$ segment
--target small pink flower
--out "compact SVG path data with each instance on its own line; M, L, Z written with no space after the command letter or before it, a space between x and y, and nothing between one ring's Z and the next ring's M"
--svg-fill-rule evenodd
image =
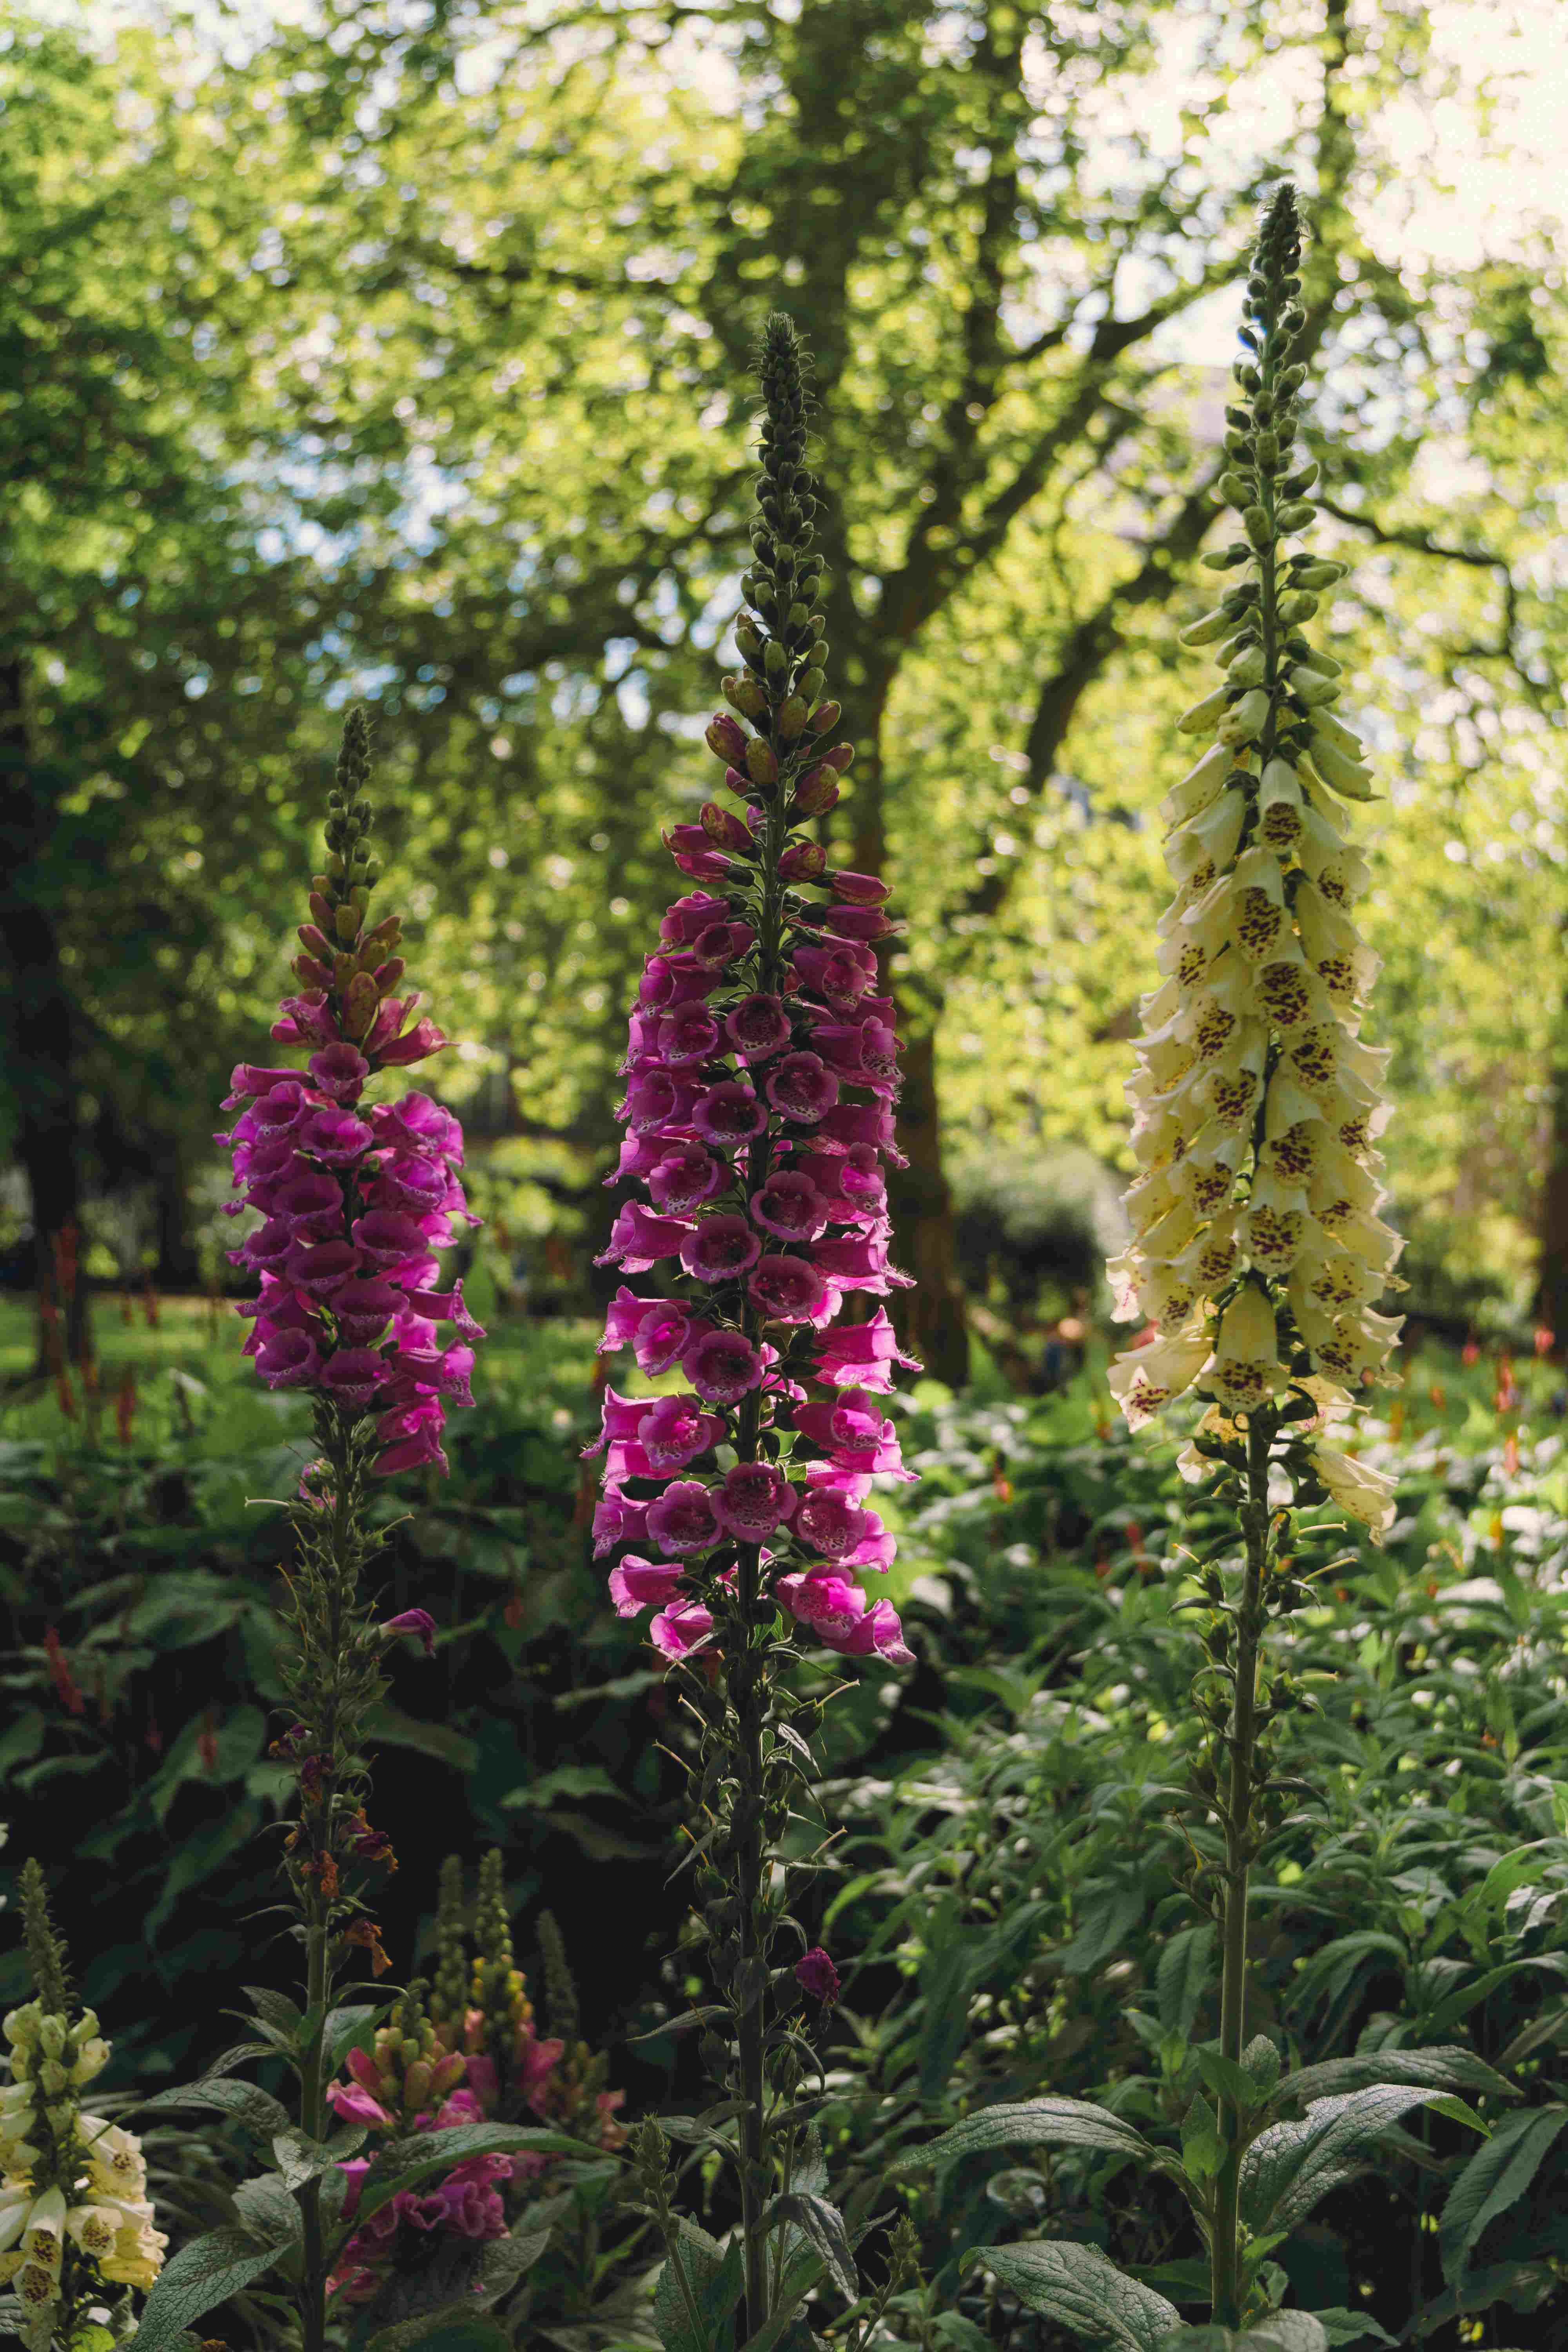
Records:
M714 1623L710 1611L695 1600L676 1602L655 1616L650 1624L649 1638L660 1654L675 1662L687 1657L711 1631Z
M665 1013L658 1022L656 1036L656 1050L664 1065L673 1067L700 1063L710 1057L720 1042L720 1027L704 1003L697 1003L682 1005Z
M675 1480L648 1508L647 1525L648 1537L667 1558L681 1558L706 1549L717 1540L720 1530L709 1489L696 1480Z
M676 1255L692 1233L691 1225L682 1221L654 1216L639 1202L626 1202L619 1212L612 1230L609 1246L595 1262L600 1265L620 1263L628 1274L648 1271L662 1259Z
M899 1349L893 1327L885 1310L879 1307L867 1323L838 1327L817 1341L814 1355L820 1379L835 1383L847 1382L887 1394L892 1388L891 1367L896 1363L913 1372L922 1369L918 1360Z
M658 1398L638 1422L637 1434L654 1473L660 1475L685 1467L715 1443L723 1433L723 1423L715 1416L702 1412L697 1397L674 1395Z
M766 1128L767 1111L751 1087L739 1080L723 1080L698 1096L692 1107L691 1119L698 1135L706 1141L731 1148L749 1140Z
M868 1523L871 1516L838 1493L817 1486L805 1495L795 1516L795 1531L802 1546L822 1553L830 1560L842 1560L869 1530Z
M760 1244L744 1218L734 1213L720 1213L704 1218L695 1228L686 1228L680 1248L681 1263L689 1276L705 1282L715 1283L734 1279L756 1265L760 1255Z
M423 1255L426 1238L419 1223L405 1213L377 1208L356 1219L352 1229L355 1245L366 1265L374 1269L395 1267Z
M326 2098L342 2121L385 2128L390 2127L395 2120L387 2108L359 2084L343 2084L334 2082L326 2086Z
M816 1322L830 1303L821 1274L809 1259L779 1255L759 1258L746 1286L752 1301L768 1319L786 1323Z
M775 994L760 993L743 997L725 1019L725 1033L737 1050L754 1061L771 1055L790 1043L793 1030L781 999Z
M310 1076L316 1087L337 1102L351 1104L356 1100L371 1073L368 1062L352 1045L340 1044L326 1047L310 1056L308 1066Z
M384 1621L379 1631L387 1637L408 1634L417 1635L423 1645L425 1656L433 1657L437 1627L435 1618L423 1608L410 1608L391 1620Z
M366 1346L380 1337L390 1319L405 1307L405 1294L390 1283L375 1276L344 1283L333 1295L331 1307L341 1337L353 1346Z
M300 1148L328 1165L342 1165L360 1158L374 1141L374 1129L350 1109L337 1107L316 1110L296 1132Z
M320 1376L320 1386L341 1403L360 1407L369 1402L387 1378L387 1369L380 1356L372 1349L341 1348L326 1360Z
M832 2008L839 1997L840 1980L835 1966L826 1951L822 1947L814 1947L806 1952L795 1965L794 1971L796 1980L809 1996L820 2001L825 2009Z
M828 1220L827 1207L809 1177L788 1167L775 1171L762 1190L752 1195L750 1204L752 1220L769 1233L788 1241L813 1242L825 1232Z
M816 1053L803 1052L789 1054L773 1066L765 1083L768 1101L786 1117L801 1123L816 1123L831 1110L837 1102L838 1082Z
M302 1331L279 1331L258 1351L256 1359L258 1374L269 1388L303 1385L314 1381L321 1366L321 1359L313 1339Z
M721 1188L728 1175L724 1166L695 1143L673 1152L659 1161L647 1179L649 1193L656 1209L666 1213L687 1216Z
M609 1575L609 1590L618 1615L624 1618L637 1615L648 1606L663 1606L675 1599L679 1591L682 1571L679 1566L652 1562L628 1554Z
M797 1504L795 1491L780 1470L768 1463L735 1464L710 1497L715 1515L721 1528L746 1543L761 1542L793 1514Z
M708 1329L694 1338L681 1357L682 1371L706 1402L732 1405L762 1381L765 1364L762 1353L740 1332Z

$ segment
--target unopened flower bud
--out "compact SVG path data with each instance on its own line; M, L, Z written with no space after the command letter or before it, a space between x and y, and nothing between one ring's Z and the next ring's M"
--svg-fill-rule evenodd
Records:
M761 787L776 783L778 775L777 760L772 749L759 738L753 738L744 748L744 759L746 769L753 782Z
M717 756L733 764L742 763L746 757L746 739L735 719L726 712L715 715L706 730L705 740L710 750Z
M743 851L751 846L750 830L738 817L711 802L704 803L700 813L703 833L720 848L731 851Z
M1194 647L1207 646L1222 637L1232 625L1231 617L1222 609L1216 609L1180 633L1180 641L1184 646Z
M39 2044L47 2059L58 2059L62 2055L68 2036L65 2020L57 2015L47 2015L42 2019L38 2032Z
M783 878L789 881L814 880L822 874L826 865L826 851L818 844L807 841L799 841L792 844L781 854L778 871Z
M778 638L773 638L767 644L764 655L764 668L770 680L781 677L788 667L788 656L783 644Z
M804 730L809 712L809 702L798 695L792 695L785 701L779 711L777 723L778 732L785 741L794 741Z
M1318 597L1314 594L1288 590L1279 600L1278 617L1283 625L1289 625L1312 618L1318 609Z
M737 623L735 632L737 646L744 659L752 664L760 663L763 654L763 642L754 626L749 619L743 617Z
M443 2097L461 2081L467 2070L466 2060L462 2053L450 2053L438 2059L433 2065L431 2078L431 2095L437 2098Z
M822 692L825 682L825 675L822 667L814 666L806 669L798 681L798 692L804 698L808 708L815 708L818 697Z
M399 983L406 969L405 961L400 958L394 958L375 969L374 979L378 997L388 995Z
M406 2105L416 2111L426 2107L431 2095L434 2069L428 2061L420 2058L408 2067L405 2077L404 2094Z
M1249 540L1253 547L1260 551L1268 548L1273 535L1267 512L1261 505L1253 504L1245 509L1242 519Z
M841 774L847 772L853 763L855 753L853 745L846 741L835 745L822 754L823 762Z
M363 972L356 974L350 983L343 1001L344 1025L352 1038L363 1035L374 1021L379 1002L378 982Z
M835 769L825 761L807 771L799 781L792 804L792 815L811 816L825 813L835 804L839 795Z
M731 676L721 680L721 689L731 706L747 719L754 720L763 717L768 707L766 695L761 684L753 677Z
M1335 561L1324 559L1310 563L1296 571L1293 575L1297 587L1305 590L1314 590L1332 585L1344 575L1350 567Z
M1278 526L1282 533L1298 533L1310 525L1317 510L1310 500L1301 499L1289 502L1279 508L1277 517Z
M829 730L837 725L842 714L840 705L835 701L828 701L813 710L809 720L810 730L814 734L819 734Z
M1227 471L1221 476L1218 486L1219 494L1229 505L1240 509L1247 505L1252 494L1248 486L1236 471Z

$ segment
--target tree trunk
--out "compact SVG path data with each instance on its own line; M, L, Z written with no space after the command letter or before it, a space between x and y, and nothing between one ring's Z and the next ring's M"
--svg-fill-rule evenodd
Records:
M910 1165L905 1171L889 1171L889 1200L894 1225L894 1261L915 1278L915 1289L900 1295L902 1333L931 1375L956 1390L965 1386L969 1376L969 1338L957 1268L957 1247L952 1197L942 1169L941 1128L934 1076L934 1032L926 1021L909 1035L902 1061L903 1088L899 1107L897 1139Z
M154 1139L153 1178L154 1192L158 1286L166 1290L192 1292L200 1286L201 1274L199 1256L192 1230L187 1179L187 1139L182 1132L169 1131Z
M54 1240L68 1224L80 1225L78 1120L74 1066L74 1013L51 909L28 890L47 845L50 812L37 793L31 771L21 662L14 657L0 663L0 953L6 966L8 1013L4 1049L15 1119L16 1150L28 1182L34 1234L38 1306L56 1297ZM80 1362L91 1346L87 1277L79 1270L71 1299L65 1305L64 1339L69 1361ZM50 1370L42 1311L37 1320L35 1375Z
M1546 1159L1540 1224L1541 1257L1535 1311L1539 1323L1555 1335L1557 1346L1568 1346L1568 987L1561 993L1552 1045Z

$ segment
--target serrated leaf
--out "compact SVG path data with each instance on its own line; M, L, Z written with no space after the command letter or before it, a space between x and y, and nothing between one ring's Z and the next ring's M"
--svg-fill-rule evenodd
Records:
M1217 1932L1213 1921L1182 1930L1167 1941L1161 1954L1156 1978L1158 2012L1163 2032L1189 2040L1209 1979Z
M796 2223L823 2262L824 2266L845 2297L853 2303L859 2294L859 2284L842 2215L827 2200L813 2192L792 2192L774 2200L772 2210L781 2219Z
M229 2077L206 2077L190 2085L161 2093L142 2104L147 2112L194 2106L236 2117L269 2138L292 2127L293 2119L279 2101L253 2084Z
M1443 2209L1439 2228L1439 2250L1445 2279L1452 2285L1464 2274L1470 2254L1489 2222L1514 2204L1522 2196L1568 2121L1568 2106L1554 2105L1510 2117L1499 2126L1486 2146L1475 2152L1455 2181Z
M963 2267L982 2263L1028 2308L1080 2336L1126 2348L1126 2352L1153 2352L1179 2321L1178 2310L1163 2296L1125 2275L1095 2247L1061 2242L1038 2242L1016 2246L970 2248L962 2258Z
M1333 2097L1316 2099L1300 2120L1272 2125L1258 2137L1242 2159L1239 2211L1255 2236L1268 2230L1287 2231L1298 2225L1326 2193L1357 2177L1370 2161L1384 2131L1413 2106L1429 2105L1441 2094L1415 2085L1382 2084Z
M366 2127L363 2124L335 2134L326 2145L312 2142L296 2126L275 2136L271 2149L286 2188L292 2191L361 2152L368 2137Z
M553 2223L538 2226L540 2215L536 2207L504 2238L487 2243L480 2257L481 2302L487 2305L500 2299L544 2254L552 2234Z
M1217 2173L1223 2159L1224 2150L1216 2116L1205 2099L1200 2095L1193 2100L1184 2119L1182 2128L1182 2155L1184 2167L1195 2179L1210 2179Z
M654 2298L654 2325L665 2352L710 2352L729 2336L726 2324L744 2294L744 2251L737 2236L726 2250L696 2225L683 2219L679 2223L677 2248L659 2273ZM696 2313L695 2327L688 2295ZM679 2275L674 2255L679 2254Z
M1008 2146L1086 2147L1099 2153L1152 2160L1160 2153L1134 2127L1106 2110L1085 2102L1048 2097L1016 2105L989 2107L956 2125L895 2168L901 2170L918 2162L942 2163L984 2150Z
M266 1988L247 1985L240 1988L250 2002L257 2018L277 2031L285 2033L291 2041L300 2015L298 2006L286 1996Z
M377 2177L364 2176L355 2216L356 2228L400 2191L429 2178L446 2174L468 2158L486 2154L532 2152L546 2155L582 2157L584 2143L548 2129L477 2123L442 2131L413 2135L377 2152Z
M1476 2093L1516 2100L1520 2095L1515 2087L1468 2049L1457 2044L1413 2050L1387 2049L1322 2062L1287 2077L1278 2087L1274 2097L1302 2104L1325 2096L1380 2084L1416 2084L1447 2091Z
M1193 2053L1205 2084L1220 2099L1230 2098L1243 2111L1262 2103L1264 2095L1243 2067L1215 2050L1200 2049Z
M285 2249L276 2245L260 2250L238 2229L221 2229L184 2246L164 2267L153 2286L142 2312L136 2339L140 2352L174 2352L181 2344L187 2326L265 2274Z
M233 2191L232 2201L250 2239L276 2246L301 2240L303 2226L300 2205L279 2173L264 2171L241 2183Z

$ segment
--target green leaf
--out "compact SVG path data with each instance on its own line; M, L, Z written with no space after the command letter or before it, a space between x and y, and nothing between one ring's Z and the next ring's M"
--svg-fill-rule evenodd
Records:
M1154 2352L1180 2318L1175 2307L1152 2290L1126 2276L1095 2247L1059 2242L1039 2242L1017 2246L970 2248L961 2259L963 2268L982 2263L1030 2309L1078 2336L1138 2352Z
M1215 2113L1201 2094L1193 2100L1184 2119L1182 2129L1183 2164L1187 2172L1197 2179L1210 2179L1218 2172L1224 2155L1224 2147Z
M956 1943L936 1954L922 1979L923 2017L920 2053L919 2084L921 2098L929 2102L941 2098L965 2041L969 1997L973 1978L974 1958L972 1948Z
M1357 2177L1370 2162L1384 2132L1413 2106L1430 2105L1439 2094L1410 2084L1379 2084L1332 2097L1317 2099L1302 2119L1274 2125L1261 2134L1242 2159L1239 2213L1256 2236L1268 2230L1287 2231L1295 2227L1329 2191Z
M995 2105L961 2121L896 2168L901 2170L920 2162L943 2163L984 2150L1010 2146L1089 2148L1098 2153L1153 2160L1160 2153L1134 2127L1106 2110L1085 2102L1049 2096L1014 2105Z
M473 1774L479 1758L477 1741L441 1724L424 1722L386 1705L374 1709L366 1722L364 1736L367 1746L399 1747L420 1753L465 1775Z
M1232 2100L1244 2111L1259 2104L1263 2095L1243 2066L1226 2057L1217 2049L1199 2048L1194 2054L1201 2075L1206 2086L1217 2098Z
M1463 2274L1472 2252L1489 2222L1514 2204L1526 2189L1568 2121L1568 2106L1554 2105L1510 2117L1499 2126L1486 2146L1476 2151L1455 2181L1444 2207L1439 2226L1439 2248L1444 2277L1451 2285Z
M772 2210L781 2219L796 2223L823 2262L825 2269L848 2301L854 2302L859 2294L859 2283L842 2214L826 2199L810 2191L784 2195L773 2200Z
M329 2073L334 2074L341 2071L351 2051L358 2047L369 2052L373 2046L374 2032L390 2014L393 2003L375 2004L352 2004L334 2008L326 2017L322 2031L322 2040Z
M1384 2049L1327 2061L1288 2076L1277 2088L1275 2098L1304 2104L1323 2096L1380 2084L1405 2084L1516 2099L1520 2095L1516 2088L1467 2048L1458 2045L1441 2045L1424 2049Z
M206 2077L191 2085L162 2092L142 2104L145 2111L155 2112L182 2107L199 2107L237 2117L268 2138L292 2128L293 2119L279 2101L258 2086L232 2077Z
M276 2136L271 2146L285 2187L293 2191L361 2152L369 2135L365 2126L362 2125L334 2133L329 2144L313 2143L297 2126Z
M415 2346L425 2347L425 2352L511 2352L511 2336L499 2323L480 2316L472 2307L472 2296L382 2329L370 2341L367 2352L410 2352Z
M232 2200L250 2240L277 2247L301 2241L303 2225L300 2207L280 2174L271 2171L260 2173L240 2183L233 2193Z
M504 1809L545 1809L561 1798L579 1799L601 1795L624 1803L625 1792L601 1766L573 1763L561 1767L510 1790L499 1801Z
M584 2143L549 2129L477 2123L435 2133L415 2134L378 2151L378 2177L364 2176L355 2218L356 2227L399 2192L434 2176L444 2175L469 2158L486 2154L526 2152L581 2158Z
M527 2210L521 2220L506 2237L485 2244L480 2260L481 2301L487 2305L499 2299L542 2256L553 2233L552 2221L541 2227L538 2207Z
M1342 2307L1319 2309L1314 2315L1324 2329L1331 2352L1337 2352L1337 2347L1363 2341L1370 2337L1382 2344L1396 2344L1398 2339L1389 2335L1380 2324L1366 2314Z
M683 2219L679 2222L679 2276L673 2254L660 2271L654 2295L654 2325L665 2352L715 2352L715 2347L729 2339L727 2323L744 2293L744 2252L738 2235L726 2250L694 2224ZM697 2310L695 2331L687 2294Z
M1158 2011L1163 2032L1189 2040L1209 1979L1217 1930L1212 1921L1177 1932L1164 1946L1159 1960L1156 1979Z
M171 2352L181 2345L186 2326L260 2278L276 2264L286 2247L275 2245L258 2251L253 2242L237 2229L224 2229L209 2233L182 2248L163 2268L150 2293L142 2312L136 2340L140 2352Z

